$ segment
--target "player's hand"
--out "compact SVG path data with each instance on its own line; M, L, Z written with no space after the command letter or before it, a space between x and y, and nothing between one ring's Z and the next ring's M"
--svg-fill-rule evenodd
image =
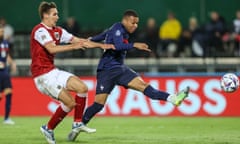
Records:
M84 45L84 41L82 41L75 43L71 44L73 48L77 50L77 49L81 49L85 50Z
M115 46L112 44L102 44L100 47L100 48L105 49L111 49L115 50Z
M148 45L144 43L136 42L135 42L133 46L134 47L140 50L142 50L146 51L151 52L151 49L149 49Z

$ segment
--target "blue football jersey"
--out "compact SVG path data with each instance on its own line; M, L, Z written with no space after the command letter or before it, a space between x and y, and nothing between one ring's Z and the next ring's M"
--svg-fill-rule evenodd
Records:
M7 70L7 59L9 51L9 43L6 41L4 40L0 42L0 70Z
M98 68L98 72L100 70L107 69L111 69L117 67L118 67L124 64L124 60L126 56L127 50L134 48L133 47L133 43L128 42L129 36L128 32L126 30L123 25L119 22L114 24L109 28L102 33L91 38L92 41L98 42L102 41L105 43L114 45L116 49L114 50L108 49L110 50L105 50L99 62Z

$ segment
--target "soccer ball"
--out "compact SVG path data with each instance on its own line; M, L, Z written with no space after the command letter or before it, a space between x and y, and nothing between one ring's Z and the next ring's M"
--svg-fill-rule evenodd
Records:
M224 92L228 92L229 93L233 92L237 90L239 86L239 78L233 73L227 73L225 74L221 77L220 83L221 87L221 88Z

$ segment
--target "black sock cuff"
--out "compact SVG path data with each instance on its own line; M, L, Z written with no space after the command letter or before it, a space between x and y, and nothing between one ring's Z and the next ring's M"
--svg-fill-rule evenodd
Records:
M146 95L147 91L150 91L148 90L152 88L151 85L148 85L144 90L143 92L146 96L147 94Z

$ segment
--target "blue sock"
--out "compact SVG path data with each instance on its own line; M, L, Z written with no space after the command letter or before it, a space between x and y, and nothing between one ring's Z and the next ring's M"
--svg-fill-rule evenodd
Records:
M11 108L11 104L12 94L10 93L11 94L7 94L6 97L5 110L5 119L8 119L10 112Z
M169 96L169 93L168 93L155 89L150 85L146 87L143 93L150 98L156 100L162 100L166 101L168 96Z
M104 106L104 105L94 102L92 105L87 108L83 116L82 121L85 125L86 124L92 119L92 117L100 111L101 111Z

